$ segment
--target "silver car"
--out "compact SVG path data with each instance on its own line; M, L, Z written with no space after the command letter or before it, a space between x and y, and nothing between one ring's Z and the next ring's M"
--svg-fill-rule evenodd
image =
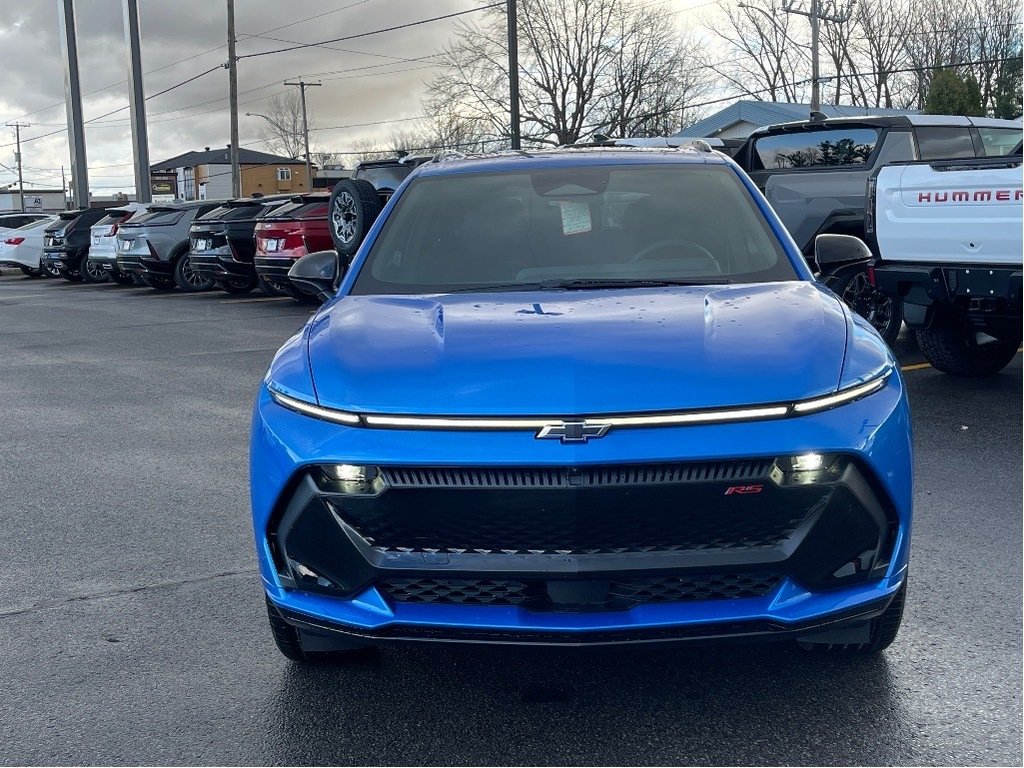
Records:
M200 201L196 202L152 205L144 215L135 216L117 229L116 268L123 274L140 276L144 283L157 290L169 290L177 287L184 291L201 291L213 288L213 280L192 270L189 264L189 230L194 219L219 206L224 201Z

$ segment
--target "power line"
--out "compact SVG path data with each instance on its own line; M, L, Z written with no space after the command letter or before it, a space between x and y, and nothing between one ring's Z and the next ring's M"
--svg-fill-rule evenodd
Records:
M327 44L341 42L404 29L484 11L495 7L504 7L504 1L474 8L385 28L316 42L299 44L290 47L242 55L237 59L244 59L289 52L295 50L322 46Z
M370 0L361 0L344 7L334 9L266 30L258 35L242 35L240 39L247 39L251 37L258 37L267 33L283 29L370 2ZM143 74L149 75L224 49L227 44L222 44L203 51L147 71ZM26 117L60 107L64 106L65 102L61 101L19 116L15 120L20 120ZM118 87L127 83L127 79L92 90L83 95L88 96Z

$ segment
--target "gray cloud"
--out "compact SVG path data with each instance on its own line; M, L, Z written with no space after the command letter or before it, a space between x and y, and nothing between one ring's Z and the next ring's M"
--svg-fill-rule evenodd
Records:
M309 90L310 111L317 127L329 127L418 116L424 83L432 76L426 62L401 61L434 54L448 39L455 22L449 20L318 48L244 59L239 62L240 144L259 148L259 119L244 116L245 111L260 112L270 97L287 89L282 81L302 77L321 80L324 86ZM25 139L65 128L63 73L56 0L17 3L3 2L0 12L0 48L5 76L0 91L0 122L22 119L33 126L22 131ZM474 7L474 0L310 0L300 3L271 0L235 0L239 56L288 46L286 41L309 42L351 35ZM222 0L140 0L146 94L154 94L226 60L226 3ZM151 159L155 161L204 146L224 146L229 138L226 71L219 70L147 102ZM126 66L120 0L77 0L78 43L85 115L88 119L127 105ZM132 189L131 138L126 110L87 125L87 151L94 192ZM60 166L68 163L67 141L63 133L23 144L27 180L59 185ZM387 126L316 131L315 142L327 149L343 152L362 136L387 136L391 129ZM13 146L0 147L0 164L13 165ZM9 182L13 175L0 169L0 184ZM4 128L0 145L14 141ZM319 14L325 15L297 24L292 22Z

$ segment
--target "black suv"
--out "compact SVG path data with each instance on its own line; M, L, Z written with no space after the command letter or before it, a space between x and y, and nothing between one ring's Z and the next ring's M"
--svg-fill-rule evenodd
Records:
M59 213L59 219L45 229L41 266L52 276L59 276L71 281L77 281L85 278L91 281L93 276L81 268L90 247L91 227L108 215L108 211L100 208L90 208ZM106 275L98 275L97 281L106 280Z
M247 293L257 286L258 282L254 261L256 247L254 236L257 218L268 215L292 200L292 195L264 197L233 200L197 218L189 229L190 247L189 261L193 270L211 280L228 293Z

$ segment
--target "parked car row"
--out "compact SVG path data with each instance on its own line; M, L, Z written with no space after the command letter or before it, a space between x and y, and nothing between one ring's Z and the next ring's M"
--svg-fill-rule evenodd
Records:
M148 286L156 290L202 291L218 288L233 294L246 293L258 287L267 295L287 295L299 300L304 296L288 279L288 271L298 258L312 252L335 248L344 256L350 257L387 199L416 166L431 158L424 156L361 163L351 178L340 182L333 191L225 200L147 204L131 203L112 209L91 208L63 212L57 215L21 214L0 217L0 228L9 223L12 229L0 229L0 265L18 266L29 277L47 276L91 283L108 282Z

